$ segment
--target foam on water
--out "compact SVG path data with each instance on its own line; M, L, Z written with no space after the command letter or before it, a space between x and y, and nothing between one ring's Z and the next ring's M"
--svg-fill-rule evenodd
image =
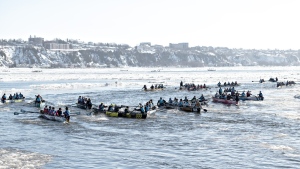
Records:
M36 153L19 150L10 148L8 149L1 149L0 147L0 168L40 168L47 163L52 160L52 157L53 156Z

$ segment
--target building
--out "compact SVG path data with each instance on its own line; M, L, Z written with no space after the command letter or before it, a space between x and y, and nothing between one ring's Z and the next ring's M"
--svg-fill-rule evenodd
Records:
M44 38L33 36L35 37L31 37L31 34L30 37L28 39L28 43L34 45L38 45L42 46L44 41Z
M169 43L169 47L171 48L178 49L188 49L189 47L188 43L179 43L177 44Z
M145 46L146 45L151 46L151 42L142 42L141 41L140 46Z
M44 43L44 47L47 49L59 49L61 50L70 49L70 45L68 44L59 43L55 41L45 41Z

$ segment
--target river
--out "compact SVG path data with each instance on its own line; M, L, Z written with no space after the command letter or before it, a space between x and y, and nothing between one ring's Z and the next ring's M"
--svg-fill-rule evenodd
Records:
M220 67L213 71L207 71L207 68L162 68L158 70L154 68L126 68L88 69L44 69L40 72L34 72L33 69L19 68L10 69L0 72L0 92L9 94L22 92L26 98L24 103L0 104L0 168L76 168L80 169L97 168L200 168L300 168L300 99L293 97L300 93L300 67ZM107 105L112 104L135 106L151 99L156 103L161 96L166 100L170 98L198 97L202 94L210 100L205 108L208 112L194 113L188 113L173 109L167 110L162 109L144 119L134 119L107 117L103 114L89 116L89 112L72 106L77 100L78 96L90 97L94 105L98 105L102 102ZM242 85L235 88L239 91L250 91L255 95L262 91L265 101L241 101L239 105L227 105L212 102L211 98L217 91L216 84L219 82L236 81ZM71 112L80 112L80 115L72 116L69 124L42 119L35 113L13 115L23 109L30 111L39 111L30 104L37 94L41 95L49 105L64 108L69 105ZM178 91L180 81L186 83L205 84L212 87L208 90L194 91ZM259 78L267 79L278 77L279 81L294 80L298 85L277 88L275 82L258 83ZM162 83L167 88L162 91L146 92L141 90L144 85L158 84Z

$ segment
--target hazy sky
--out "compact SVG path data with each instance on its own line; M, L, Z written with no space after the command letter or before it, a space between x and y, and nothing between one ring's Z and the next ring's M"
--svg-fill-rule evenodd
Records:
M150 42L153 44L167 45L171 43L189 42L190 46L204 46L257 49L300 49L300 19L300 0L0 0L0 39L26 39L31 35L35 35L50 40L55 38L68 39L66 38L79 39L84 41L125 43L134 46L142 42Z

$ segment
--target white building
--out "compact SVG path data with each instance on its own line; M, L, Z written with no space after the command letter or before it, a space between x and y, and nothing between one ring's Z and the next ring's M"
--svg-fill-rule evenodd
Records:
M169 43L169 47L171 48L178 49L188 49L189 47L188 43L179 43L177 44Z

